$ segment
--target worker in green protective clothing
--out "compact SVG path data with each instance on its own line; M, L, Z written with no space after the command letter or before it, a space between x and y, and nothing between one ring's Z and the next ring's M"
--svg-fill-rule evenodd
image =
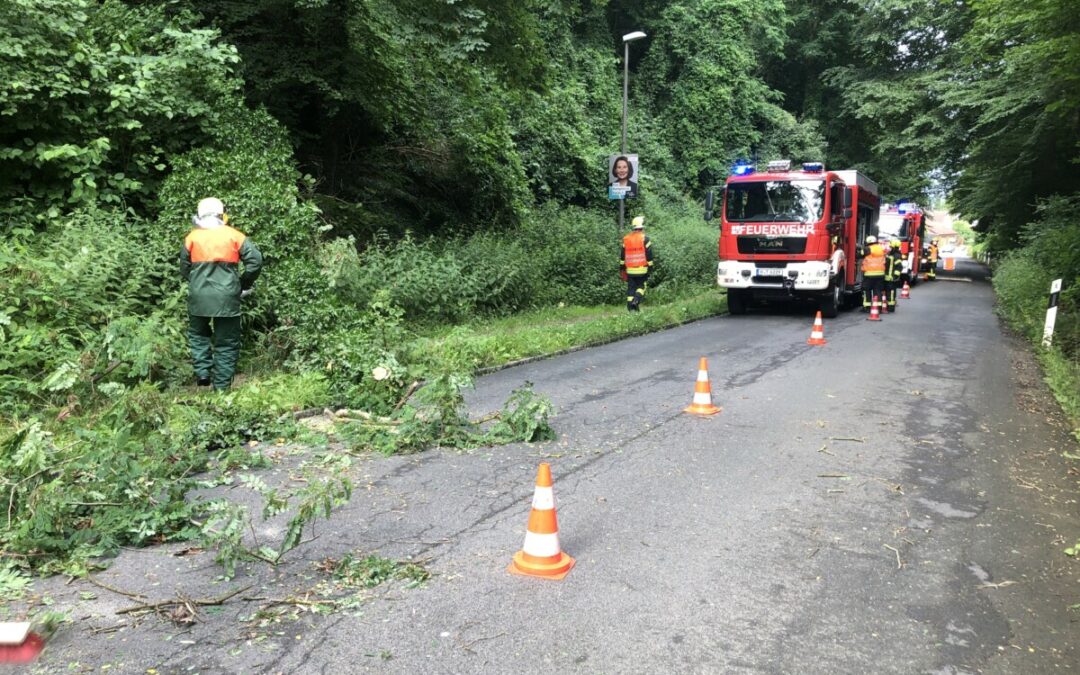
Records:
M189 337L197 386L208 386L212 384L215 390L225 390L230 386L235 372L241 345L241 299L249 294L261 270L263 259L259 250L244 234L228 225L229 217L220 198L206 198L199 202L193 221L195 228L187 235L180 253L180 274L188 283Z

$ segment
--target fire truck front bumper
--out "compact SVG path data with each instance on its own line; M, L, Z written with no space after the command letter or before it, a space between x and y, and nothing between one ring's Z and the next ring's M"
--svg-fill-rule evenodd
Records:
M720 287L740 289L786 289L792 291L823 291L827 289L834 272L830 263L817 261L801 262L790 262L783 266L771 267L758 266L751 262L721 261L717 269L717 282Z

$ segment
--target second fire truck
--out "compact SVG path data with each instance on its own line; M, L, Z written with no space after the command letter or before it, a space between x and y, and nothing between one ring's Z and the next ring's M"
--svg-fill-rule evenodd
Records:
M921 272L920 255L923 243L926 239L925 215L921 208L910 202L901 202L882 209L879 221L879 231L890 239L898 239L901 243L901 248L904 258L904 270L906 277L912 285L916 283Z

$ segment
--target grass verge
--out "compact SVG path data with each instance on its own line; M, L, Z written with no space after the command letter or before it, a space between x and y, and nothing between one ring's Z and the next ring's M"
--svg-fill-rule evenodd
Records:
M676 293L658 294L648 299L639 313L630 315L623 306L574 306L547 308L523 313L507 318L474 321L456 326L437 329L413 342L410 348L412 358L436 370L464 368L476 371L485 371L529 358L548 356L659 330L721 313L726 310L726 297L714 287L695 286Z
M1073 436L1080 442L1080 365L1075 361L1071 360L1058 349L1054 348L1049 350L1039 349L1039 360L1044 370L1046 382L1060 404L1068 419Z

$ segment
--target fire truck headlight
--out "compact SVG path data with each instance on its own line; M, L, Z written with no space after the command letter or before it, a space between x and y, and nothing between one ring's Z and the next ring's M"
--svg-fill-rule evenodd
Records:
M741 276L748 278L751 276L751 270L747 269L743 269L741 272Z

